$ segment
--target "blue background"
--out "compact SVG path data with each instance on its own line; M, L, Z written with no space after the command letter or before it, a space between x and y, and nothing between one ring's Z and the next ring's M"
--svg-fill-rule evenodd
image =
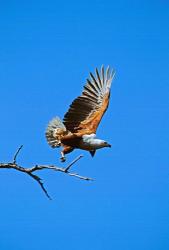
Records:
M81 181L58 172L46 171L39 173L44 180L45 185L53 200L49 201L42 192L37 183L27 176L13 170L1 170L0 177L1 210L0 217L0 250L54 249L125 250L169 250L169 136L168 132L169 122L169 4L166 0L119 1L75 1L1 1L0 8L0 106L1 113L0 146L0 162L10 162L16 150L22 143L24 147L18 158L18 163L26 167L30 167L34 164L55 164L59 166L67 166L59 162L59 149L53 150L47 145L44 134L48 121L57 115L62 118L72 100L81 93L82 88L89 73L97 66L110 65L116 69L116 76L112 87L111 102L108 110L99 128L97 135L111 143L113 148L99 150L93 160L88 153L78 150L68 155L68 163L81 153L85 155L73 168L76 172L95 178L94 182Z

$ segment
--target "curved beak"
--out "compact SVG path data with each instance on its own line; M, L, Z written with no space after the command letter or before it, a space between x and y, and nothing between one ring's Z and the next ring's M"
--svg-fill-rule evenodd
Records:
M108 142L106 146L111 148L111 146Z

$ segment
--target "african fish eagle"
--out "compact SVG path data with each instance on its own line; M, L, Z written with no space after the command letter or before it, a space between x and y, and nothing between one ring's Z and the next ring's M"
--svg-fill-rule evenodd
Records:
M61 152L61 161L63 162L66 160L65 155L71 152L77 148L89 151L93 157L96 151L96 150L105 147L111 147L111 145L105 141L100 139L96 139L96 131L99 124L103 116L107 109L109 104L111 83L115 74L115 70L110 70L109 65L107 68L105 73L104 71L104 66L102 66L99 74L97 67L95 71L95 76L90 72L90 79L88 79L84 87L82 94L73 101L64 117L63 122L57 117L56 117L49 122L46 132L46 138L50 146L53 148L62 146L64 148Z

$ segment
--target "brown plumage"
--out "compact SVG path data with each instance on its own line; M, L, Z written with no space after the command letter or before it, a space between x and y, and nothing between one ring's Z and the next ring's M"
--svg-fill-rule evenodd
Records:
M82 139L87 135L91 135L96 133L99 124L103 116L107 109L109 104L111 83L115 73L113 69L110 73L110 69L108 66L105 73L104 71L104 67L102 66L99 74L97 67L96 69L95 76L90 72L90 79L88 79L84 87L82 94L73 101L68 111L65 115L62 123L60 119L58 118L53 119L49 124L46 132L46 136L49 144L53 147L56 147L61 145L65 148L62 152L62 160L64 160L64 154L68 153L75 148L79 148L87 150L93 152L90 154L94 155L95 147L91 148L91 143L94 143L93 139L88 145L85 141L85 146ZM98 149L97 144L95 149Z

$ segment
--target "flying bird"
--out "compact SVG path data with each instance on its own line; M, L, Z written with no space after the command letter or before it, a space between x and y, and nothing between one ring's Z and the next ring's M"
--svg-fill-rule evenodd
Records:
M111 83L115 74L115 70L110 70L109 65L107 68L105 73L103 65L100 71L100 73L96 67L95 74L90 73L90 77L87 81L84 87L82 94L73 101L64 117L63 121L58 117L56 117L49 122L46 132L46 138L50 146L54 148L62 146L64 148L61 152L61 161L63 162L66 160L65 155L71 152L77 148L89 151L93 158L97 149L105 147L112 147L109 143L96 137L96 132L99 124L103 116L107 109L109 104Z

